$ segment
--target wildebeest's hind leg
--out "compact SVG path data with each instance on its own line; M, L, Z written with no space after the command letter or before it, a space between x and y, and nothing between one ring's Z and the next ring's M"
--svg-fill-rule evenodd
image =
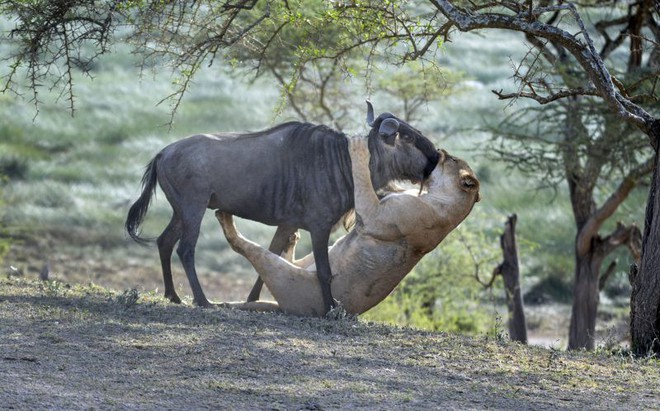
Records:
M175 290L172 276L171 265L171 258L173 251L175 245L181 236L181 221L176 212L174 212L171 221L157 240L157 244L159 252L162 270L165 289L164 296L172 302L178 304L182 302Z
M283 226L278 226L275 234L272 240L268 250L276 255L280 255L289 245L289 237L297 231L297 227ZM263 284L261 277L258 277L247 299L248 302L256 301L259 300Z
M193 204L189 204L187 210L182 210L181 227L181 236L177 251L186 273L193 293L194 301L197 305L204 307L209 307L213 304L207 300L198 279L195 267L195 249L199 234L202 220L206 207L198 207Z
M330 234L330 230L321 229L317 229L313 231L310 231L312 242L313 253L316 265L317 274L323 297L323 301L326 312L335 307L335 303L331 293L331 288L330 284L331 280L331 272L328 253L328 243Z

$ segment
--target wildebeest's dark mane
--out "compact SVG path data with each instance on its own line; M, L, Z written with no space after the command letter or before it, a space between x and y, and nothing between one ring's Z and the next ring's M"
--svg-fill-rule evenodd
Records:
M297 123L293 122L291 129L286 133L287 146L292 150L300 149L309 151L310 145L321 145L328 149L341 149L342 145L347 153L347 139L346 135L323 125L317 125L309 123Z
M286 150L284 160L294 168L298 169L295 163L300 161L313 162L315 166L311 168L312 172L307 172L306 176L301 176L297 178L319 179L317 186L321 187L325 186L329 190L336 193L338 197L346 197L345 201L352 203L352 188L351 163L348 148L348 139L346 135L323 125L317 125L309 123L289 123L289 128L284 136Z
M318 125L306 122L294 121L291 121L282 123L267 129L259 131L239 134L236 138L254 138L277 132L281 130L291 128L288 135L294 135L292 134L301 135L300 130L304 130L315 134L320 133L328 134L330 136L340 138L346 138L346 135L342 133L324 125Z

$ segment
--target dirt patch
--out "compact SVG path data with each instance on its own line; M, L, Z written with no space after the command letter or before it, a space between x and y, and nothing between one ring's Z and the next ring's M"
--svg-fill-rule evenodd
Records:
M660 397L653 381L660 379L660 366L656 360L633 360L624 356L609 356L602 353L569 353L508 343L494 338L473 338L346 320L305 319L276 314L248 313L223 309L203 309L169 304L157 295L113 292L99 287L70 286L57 282L40 282L14 278L0 280L0 371L5 382L0 387L0 404L6 409L282 409L484 409L581 409L660 408Z
M157 248L153 244L143 248L127 239L126 244L103 247L89 240L79 239L74 241L70 238L65 240L49 235L37 236L28 236L14 241L5 260L7 264L16 267L21 274L30 279L39 278L39 273L47 263L51 278L71 284L95 284L111 289L122 290L134 288L144 293L149 292L163 293L163 282ZM214 301L234 301L246 298L257 276L255 272L243 257L236 254L236 260L244 264L238 267L231 265L223 270L215 270L198 263L197 268L199 278L208 297ZM182 298L191 294L187 278L174 252L173 259L173 276L177 291ZM269 293L265 290L263 296L270 297ZM4 267L0 275L6 274Z

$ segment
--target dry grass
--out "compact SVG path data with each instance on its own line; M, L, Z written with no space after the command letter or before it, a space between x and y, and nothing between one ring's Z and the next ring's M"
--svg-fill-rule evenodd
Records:
M248 313L222 309L209 310L169 304L158 296L108 290L95 286L72 286L59 282L40 282L18 278L0 279L0 372L4 377L0 389L0 404L10 409L315 409L603 409L658 409L660 402L656 381L660 380L660 362L650 359L634 360L626 356L579 352L568 353L509 343L492 338L433 333L348 320L305 319L275 314Z

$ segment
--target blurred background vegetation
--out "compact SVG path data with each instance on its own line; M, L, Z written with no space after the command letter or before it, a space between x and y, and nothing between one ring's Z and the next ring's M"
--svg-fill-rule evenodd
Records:
M364 99L370 98L377 112L389 111L407 118L439 147L469 162L482 183L482 198L466 221L433 252L429 253L387 300L364 315L366 319L438 330L483 333L500 328L505 307L502 285L486 290L474 277L487 278L501 259L499 240L507 214L517 213L522 280L531 335L556 340L565 339L574 271L575 228L565 182L550 187L492 156L493 126L530 103L499 101L490 90L512 89L511 65L526 56L522 35L491 31L487 35L463 34L460 42L443 45L432 63L440 68L424 73L415 64L374 70L367 78L351 74L332 81L332 118L323 117L325 109L309 90L293 104L281 90L290 81L307 82L312 91L323 79L323 70L310 77L283 78L275 65L257 79L236 64L240 57L199 70L180 101L162 100L181 88L181 77L164 70L150 70L121 42L114 43L112 53L99 57L88 69L90 76L75 76L75 115L71 116L60 89L40 89L40 104L8 93L0 94L0 194L1 226L0 257L4 256L3 266L32 277L48 266L51 277L69 282L93 283L119 289L135 288L145 291L163 289L156 247L143 248L129 240L122 229L128 208L139 194L139 184L145 164L166 144L192 133L219 131L254 131L288 119L322 121L352 135L366 132ZM207 215L197 249L198 273L208 296L216 300L244 300L256 276L244 259L229 249L211 212ZM632 259L624 248L611 256L621 262L601 296L601 327L626 321L630 291L626 271ZM610 231L617 220L642 226L647 187L641 185L622 205L607 227ZM162 195L158 195L145 223L144 236L156 238L169 220L170 208ZM247 237L265 246L270 241L275 228L241 220L238 227ZM173 266L178 292L189 296L188 282L177 260ZM310 252L309 239L304 234L298 254ZM6 75L11 69L6 61L0 68L0 75ZM11 21L1 20L2 31L14 27ZM11 44L0 44L0 54L8 54ZM609 186L603 188L599 201L609 194ZM174 118L171 104L178 105Z

